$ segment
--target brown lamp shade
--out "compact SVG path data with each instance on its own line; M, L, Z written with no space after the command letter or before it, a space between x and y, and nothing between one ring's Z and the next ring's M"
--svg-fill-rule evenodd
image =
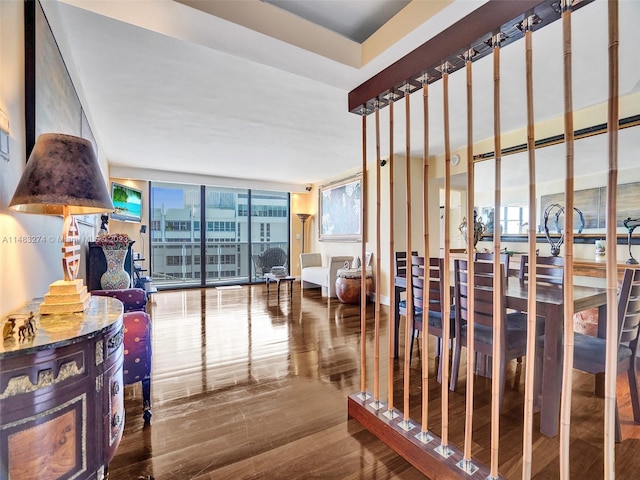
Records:
M91 214L114 210L110 196L91 144L87 139L69 135L48 133L39 136L9 206L12 210L24 213L62 215L66 207L66 213L73 215Z

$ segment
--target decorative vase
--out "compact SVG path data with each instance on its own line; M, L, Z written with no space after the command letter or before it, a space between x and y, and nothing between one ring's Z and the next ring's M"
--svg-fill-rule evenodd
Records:
M560 253L560 248L564 242L565 234L564 230L559 226L559 219L560 215L565 213L564 207L556 203L548 205L544 212L544 230L547 240L551 247L551 256L558 256ZM560 236L558 240L554 241L551 237L549 230L548 223L549 218L554 210L556 211L555 216L555 225L556 231ZM585 227L585 221L583 213L578 208L574 207L575 212L579 214L580 225L577 232L579 235Z
M595 260L601 262L606 260L606 245L605 240L596 240L595 243Z
M130 275L124 270L124 265L128 249L122 249L104 248L103 249L107 265L107 269L103 274L100 281L102 289L108 290L129 288L130 283Z
M474 209L473 216L474 226L473 245L474 251L478 242L482 236L486 231L486 227L481 218L478 218L476 211ZM468 231L467 220L465 216L458 228L466 244L468 241Z

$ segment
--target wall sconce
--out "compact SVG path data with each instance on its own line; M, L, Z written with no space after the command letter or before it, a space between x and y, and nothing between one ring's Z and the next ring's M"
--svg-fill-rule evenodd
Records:
M0 156L7 161L10 159L9 154L9 122L8 118L4 112L0 109Z
M17 212L52 215L62 215L64 219L62 234L62 261L64 280L59 280L51 284L49 292L40 307L40 314L68 313L84 311L88 306L91 297L82 279L77 279L80 261L79 229L74 215L94 214L113 211L113 205L90 141L78 137L60 134L42 134L38 138L8 208Z

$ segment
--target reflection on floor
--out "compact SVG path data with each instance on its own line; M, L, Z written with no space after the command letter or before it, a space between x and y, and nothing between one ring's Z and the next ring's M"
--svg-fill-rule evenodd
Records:
M347 419L347 396L360 390L360 307L321 297L318 289L301 292L297 284L292 301L286 296L268 295L263 284L235 289L195 289L154 293L150 307L153 323L152 423L144 428L141 414L142 396L138 385L125 387L126 421L124 437L109 470L111 479L237 479L423 479L420 473L352 419ZM593 395L593 377L576 373L574 383L571 457L573 478L602 479L602 420L603 400ZM521 478L523 391L522 370L511 362L501 423L500 472L508 478ZM640 464L638 427L634 426L626 391L626 378L618 378L624 442L616 447L620 478L629 478L624 472L637 472ZM476 381L474 424L474 456L488 465L489 449L484 439L490 426L489 403L490 381L479 376ZM534 479L558 479L558 440L541 436L537 431L537 414L534 420ZM458 390L450 395L450 441L462 446L463 434L455 425L463 421L465 374L461 372ZM383 307L381 316L380 363L381 400L386 400L388 311ZM411 417L420 418L420 350L415 346L411 371ZM374 334L373 304L369 304L366 328L367 370L367 389L372 390ZM432 377L429 384L430 429L437 433L440 428L440 386ZM401 405L402 360L394 362L396 405ZM435 374L435 362L430 358L430 375Z

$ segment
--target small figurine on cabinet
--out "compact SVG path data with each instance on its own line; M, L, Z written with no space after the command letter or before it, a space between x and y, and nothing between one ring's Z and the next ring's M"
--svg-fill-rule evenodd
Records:
M24 321L23 325L19 327L18 335L20 341L25 340L27 337L32 338L35 334L35 317L33 313L34 312L30 312L28 318Z
M8 317L5 324L3 328L3 339L6 340L12 337L14 333L15 329L15 325L16 319L13 317Z
M27 334L31 336L35 335L36 324L35 323L35 316L33 312L34 311L29 311L29 316L26 322L25 322L27 326Z

